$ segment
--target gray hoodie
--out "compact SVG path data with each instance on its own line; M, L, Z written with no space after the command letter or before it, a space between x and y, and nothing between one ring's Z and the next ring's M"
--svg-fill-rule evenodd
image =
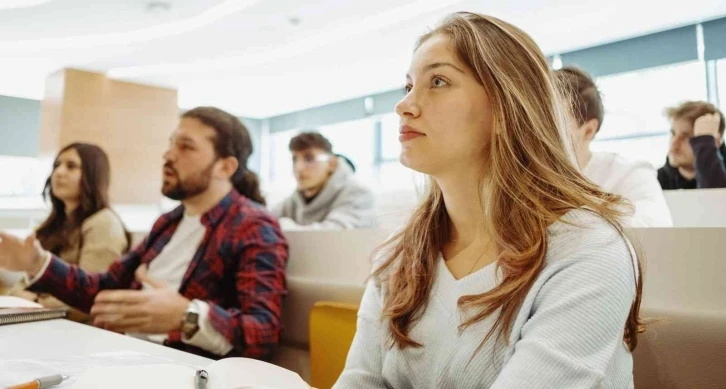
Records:
M281 203L273 207L272 211L281 221L283 228L290 227L290 221L283 220L287 218L294 222L301 229L344 229L367 228L376 226L375 200L372 191L355 179L353 172L347 163L341 161L321 191L310 203L306 204L302 195L297 190Z

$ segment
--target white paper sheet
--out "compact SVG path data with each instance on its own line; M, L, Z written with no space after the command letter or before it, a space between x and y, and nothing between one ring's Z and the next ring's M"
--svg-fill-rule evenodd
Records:
M194 388L196 368L175 364L156 364L152 365L112 367L100 367L89 370L80 376L73 387L75 389L94 389L98 388L109 389L154 389L161 388L190 389ZM296 373L268 363L251 359L239 358L228 358L213 363L205 369L209 378L207 388L212 389L308 389L309 387Z
M120 351L116 352L94 354L89 356L71 356L61 359L32 359L0 360L0 388L31 381L40 377L58 374L66 375L71 378L53 389L68 389L75 388L74 384L83 373L94 368L102 367L136 366L175 363L167 359L133 351ZM192 369L197 367L188 367Z
M74 385L72 389L96 389L100 388L107 389L155 389L159 388L192 389L195 385L195 369L186 366L171 364L154 364L156 365L109 367L100 367L89 370L80 376Z
M5 308L39 308L43 307L40 304L17 297L11 296L0 296L0 309Z
M309 389L309 387L298 374L272 364L257 360L242 358L228 358L214 362L206 369L209 376L209 389L241 389L245 388L264 389Z

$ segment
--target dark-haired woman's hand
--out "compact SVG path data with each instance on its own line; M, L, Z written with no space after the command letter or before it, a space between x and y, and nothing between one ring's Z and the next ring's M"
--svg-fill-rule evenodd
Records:
M46 259L47 255L33 234L23 240L4 232L0 232L0 268L12 271L17 271L26 272L32 279L41 269Z

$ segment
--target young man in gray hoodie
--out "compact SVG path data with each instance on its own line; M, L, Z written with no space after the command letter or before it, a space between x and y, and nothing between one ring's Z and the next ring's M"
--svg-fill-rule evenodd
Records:
M323 136L316 132L304 132L291 139L289 146L293 159L293 167L298 189L281 203L271 209L280 219L280 223L283 229L348 229L376 227L376 217L373 192L354 178L353 168L334 154L331 143Z

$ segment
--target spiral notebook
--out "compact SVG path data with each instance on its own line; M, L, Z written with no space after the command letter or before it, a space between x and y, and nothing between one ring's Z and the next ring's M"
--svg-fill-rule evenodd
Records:
M55 319L67 317L69 310L66 308L44 308L38 304L18 298L9 296L0 296L0 325L5 325Z

